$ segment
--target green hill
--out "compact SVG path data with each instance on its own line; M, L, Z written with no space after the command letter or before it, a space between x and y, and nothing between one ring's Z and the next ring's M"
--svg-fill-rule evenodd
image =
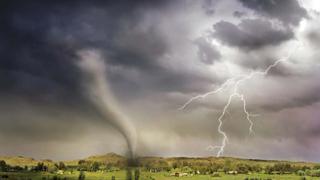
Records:
M119 155L115 153L108 153L104 155L100 155L90 156L86 158L82 159L73 160L69 161L64 161L65 164L70 166L74 166L79 164L77 163L81 160L83 160L87 162L92 162L107 163L117 164L118 163L125 164L126 162L126 157Z
M34 159L29 157L17 156L0 156L0 160L3 160L8 164L12 166L22 166L20 167L27 166L32 166L36 165L39 161L38 161Z

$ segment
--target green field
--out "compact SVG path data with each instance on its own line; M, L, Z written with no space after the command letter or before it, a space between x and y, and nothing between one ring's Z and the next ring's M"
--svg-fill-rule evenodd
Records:
M234 175L226 175L222 172L220 177L213 177L210 175L198 175L179 177L172 176L168 173L156 173L142 172L141 175L140 180L213 180L217 179L226 180L238 180L236 179L244 180L247 178L251 179L256 178L260 179L285 180L301 180L303 177L296 175L276 175L256 174L246 175L242 174ZM48 173L33 173L27 172L29 173L0 173L0 177L3 175L8 175L8 178L4 179L15 180L45 180L43 179L49 180L54 179L55 175L57 179L64 180L64 179L71 180L77 180L80 172L76 172L72 174L67 174L59 175ZM92 180L111 180L114 175L116 180L125 180L126 175L126 171L122 170L123 171L110 172L106 173L92 172L85 172L85 179ZM320 179L315 177L308 177L307 175L306 179ZM0 178L1 180L5 178Z
M167 158L159 157L139 157L137 167L131 171L140 173L139 180L213 180L217 179L228 180L236 179L245 180L284 180L320 179L320 164L309 162L298 162L252 159L245 159L226 157L194 157L171 157ZM0 157L0 180L78 180L81 170L85 175L85 180L126 180L127 172L127 158L113 153L69 161L57 162L48 159L42 160L37 160L32 158L20 156L4 157ZM236 172L235 175L230 175L231 172ZM185 175L180 177L174 175Z

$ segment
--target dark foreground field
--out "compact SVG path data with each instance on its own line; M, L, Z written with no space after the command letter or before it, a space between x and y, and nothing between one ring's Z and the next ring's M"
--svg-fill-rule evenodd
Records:
M100 156L91 156L87 158L77 160L56 162L51 160L37 160L30 158L20 156L12 157L0 157L0 180L179 180L211 180L218 179L227 180L231 179L250 180L287 180L320 179L320 163L297 162L247 159L224 157L219 158L213 157L201 157L197 158L181 157L164 158L160 157L140 157L137 161L136 167L127 172L127 160L125 157L112 153Z

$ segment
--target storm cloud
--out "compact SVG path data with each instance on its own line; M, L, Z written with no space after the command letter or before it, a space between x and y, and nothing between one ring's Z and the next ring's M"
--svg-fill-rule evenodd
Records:
M239 156L248 158L289 159L319 161L320 157L312 149L319 151L319 133L316 128L320 126L318 117L319 99L319 56L317 52L319 41L317 30L320 25L319 21L317 1L300 2L292 0L257 1L253 0L199 1L102 1L98 0L88 1L5 1L1 2L0 20L1 24L0 39L0 147L0 155L25 155L40 158L66 159L79 158L89 155L114 151L120 153L126 153L126 141L118 130L115 124L104 120L113 116L98 108L88 96L88 91L83 84L94 86L94 81L83 78L83 70L77 65L82 58L78 54L85 51L98 52L105 69L105 74L100 75L103 83L108 83L109 91L104 101L109 103L116 102L123 115L130 118L133 126L137 129L137 155L148 155L211 156L215 153L206 150L207 145L218 145L222 138L217 131L218 124L217 119L231 92L229 87L219 93L195 101L183 111L177 110L192 97L216 89L229 78L249 74L253 71L262 71L277 60L292 53L291 58L273 68L267 76L256 76L240 84L239 90L247 99L247 107L250 112L261 115L254 118L255 137L248 134L249 125L242 110L242 103L236 98L232 101L223 129L228 133L230 142L226 148L225 156ZM300 48L296 48L298 44L302 44Z
M201 61L206 64L213 64L213 63L221 58L221 54L220 53L216 48L215 46L210 43L207 39L202 37L203 38L196 39L194 43L198 46L198 55Z
M262 16L263 16L276 19L287 25L298 25L302 18L306 18L307 16L307 12L304 8L300 6L299 2L296 0L285 0L281 1L267 0L263 1L255 0L240 0L241 3L246 7L253 10L256 13Z
M260 48L269 45L278 45L283 42L293 38L294 35L291 29L285 28L287 29L282 29L273 27L272 23L266 20L256 19L243 19L239 25L235 25L229 22L223 21L218 22L213 26L214 30L213 36L218 39L223 43L227 44L227 45L245 49L252 50Z

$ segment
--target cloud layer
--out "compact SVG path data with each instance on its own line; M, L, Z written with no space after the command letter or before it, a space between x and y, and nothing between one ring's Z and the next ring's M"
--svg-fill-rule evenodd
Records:
M191 97L215 89L228 78L249 73L255 70L262 70L275 61L293 51L298 43L303 44L299 49L295 51L289 61L280 64L265 77L259 76L243 83L240 88L247 98L248 108L251 112L260 114L254 121L255 136L248 136L248 124L242 111L241 102L235 100L231 106L223 128L230 135L230 143L226 149L226 155L253 158L269 158L320 161L320 156L316 154L320 149L318 145L320 123L318 118L319 98L319 54L317 50L320 43L318 29L320 25L319 18L319 10L316 1L276 0L177 1L79 1L57 1L48 2L40 1L24 2L10 1L1 3L0 20L2 24L0 35L0 147L7 147L0 150L0 154L21 154L44 158L65 159L110 151L125 153L126 143L112 123L105 122L101 113L89 99L83 85L83 73L77 64L81 59L77 53L88 50L98 52L106 67L105 81L109 82L110 90L118 104L125 114L130 117L138 132L137 154L146 155L188 155L192 156L215 155L205 147L220 143L221 137L217 132L217 119L228 97L228 90L193 103L184 111L176 110ZM73 149L64 153L61 149Z

